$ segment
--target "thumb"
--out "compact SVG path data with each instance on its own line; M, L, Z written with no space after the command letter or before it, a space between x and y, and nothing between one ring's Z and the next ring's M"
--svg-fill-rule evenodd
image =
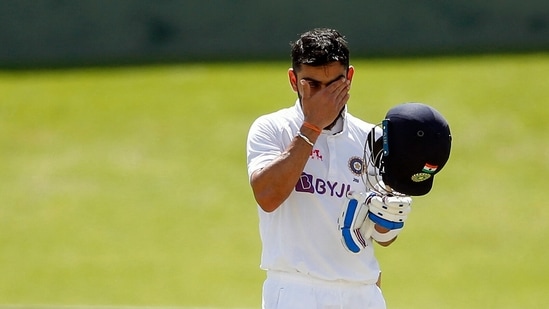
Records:
M302 79L300 81L301 86L302 84L303 92L302 97L306 99L308 99L310 96L310 86L308 82L306 80Z

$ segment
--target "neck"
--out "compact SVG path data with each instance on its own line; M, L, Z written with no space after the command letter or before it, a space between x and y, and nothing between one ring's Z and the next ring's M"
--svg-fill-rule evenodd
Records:
M324 128L324 129L329 130L331 130L335 125L338 120L341 116L342 115L338 115L338 117L336 117L336 119L329 125Z

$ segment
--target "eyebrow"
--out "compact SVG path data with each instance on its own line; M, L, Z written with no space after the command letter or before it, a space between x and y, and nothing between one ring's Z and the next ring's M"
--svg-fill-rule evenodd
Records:
M342 74L332 80L327 82L325 85L327 86L340 79L346 77ZM319 81L312 78L307 77L303 77L303 79L309 82L315 82L313 83L324 84Z

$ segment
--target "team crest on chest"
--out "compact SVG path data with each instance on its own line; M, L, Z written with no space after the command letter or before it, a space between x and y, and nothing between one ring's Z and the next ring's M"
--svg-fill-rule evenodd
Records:
M362 158L358 157L351 157L348 162L348 166L352 173L357 176L361 176L364 172L364 162Z

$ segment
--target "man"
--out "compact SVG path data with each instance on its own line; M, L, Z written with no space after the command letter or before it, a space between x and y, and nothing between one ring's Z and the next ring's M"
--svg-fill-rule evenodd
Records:
M345 39L338 31L330 29L314 29L303 34L292 46L292 67L288 71L289 84L299 97L294 106L258 118L251 126L247 142L248 173L253 193L259 207L260 233L263 245L261 267L268 273L263 288L263 308L301 309L318 308L385 308L385 301L379 288L380 268L374 255L372 238L383 246L391 244L395 240L396 232L374 225L357 253L352 253L344 245L338 223L342 209L349 201L348 194L364 191L369 185L364 182L365 165L363 161L364 144L374 125L362 121L347 112L347 105L354 69L349 63L349 51Z

